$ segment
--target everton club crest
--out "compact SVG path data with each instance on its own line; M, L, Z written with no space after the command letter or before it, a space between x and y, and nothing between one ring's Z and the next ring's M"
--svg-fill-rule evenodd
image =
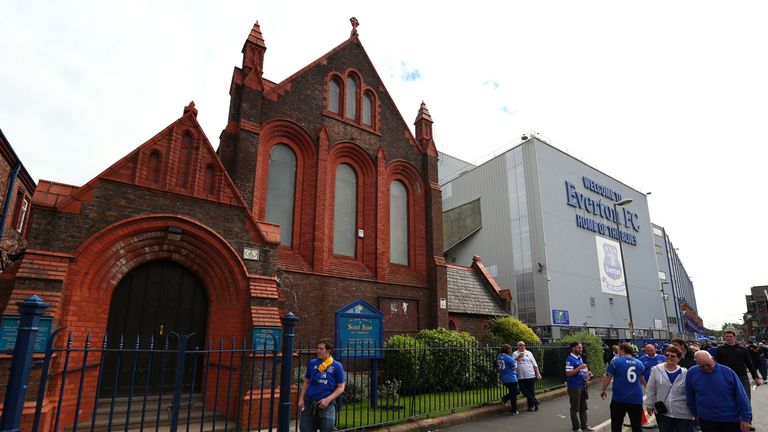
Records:
M598 257L598 261L600 269L600 280L602 291L610 294L625 295L625 281L618 243L601 237L596 237Z

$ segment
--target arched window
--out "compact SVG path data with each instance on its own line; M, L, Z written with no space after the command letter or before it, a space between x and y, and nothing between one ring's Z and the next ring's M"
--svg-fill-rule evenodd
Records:
M406 187L401 181L395 180L390 185L390 262L397 264L408 265L408 199Z
M293 151L286 145L278 144L273 147L270 153L267 196L266 211L266 221L280 225L281 245L288 246L292 245L293 218L295 189L296 157Z
M351 75L347 77L345 101L345 116L350 119L357 119L357 79Z
M338 78L333 78L329 83L328 110L334 113L340 114L340 92L341 86Z
M334 225L334 243L333 250L335 255L355 256L355 243L357 226L357 205L356 201L357 195L357 177L353 169L348 164L341 164L336 167L335 184Z
M362 110L362 123L368 126L373 126L373 98L370 92L366 92L363 97Z

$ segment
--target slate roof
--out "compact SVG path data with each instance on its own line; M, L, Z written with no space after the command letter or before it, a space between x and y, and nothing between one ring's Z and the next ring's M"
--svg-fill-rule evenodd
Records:
M449 312L492 316L509 315L500 305L495 294L485 285L476 271L472 268L464 268L452 266L447 266L447 281L448 295L447 304Z

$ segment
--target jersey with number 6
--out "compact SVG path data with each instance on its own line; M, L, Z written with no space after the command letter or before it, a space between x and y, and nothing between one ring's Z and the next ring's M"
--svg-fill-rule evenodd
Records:
M624 356L620 356L612 360L608 365L605 373L613 377L613 387L612 400L623 403L634 404L643 404L643 391L640 379L642 375L644 368L643 364L638 360L632 357Z

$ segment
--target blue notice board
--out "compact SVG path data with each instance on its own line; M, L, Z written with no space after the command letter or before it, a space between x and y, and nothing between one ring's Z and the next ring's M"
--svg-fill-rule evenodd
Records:
M570 324L569 319L569 312L566 310L552 310L552 314L553 324L566 324L566 325Z
M336 311L336 335L334 356L341 358L354 358L359 359L382 358L383 330L383 314L375 307L364 300L360 299L343 307Z
M259 353L275 351L276 350L281 350L282 328L278 327L273 327L253 326L253 335L252 342L254 351Z
M0 351L12 351L15 346L20 319L20 316L3 316L0 325ZM52 327L52 317L40 317L39 331L37 335L34 347L34 352L45 352L48 339L50 335Z

